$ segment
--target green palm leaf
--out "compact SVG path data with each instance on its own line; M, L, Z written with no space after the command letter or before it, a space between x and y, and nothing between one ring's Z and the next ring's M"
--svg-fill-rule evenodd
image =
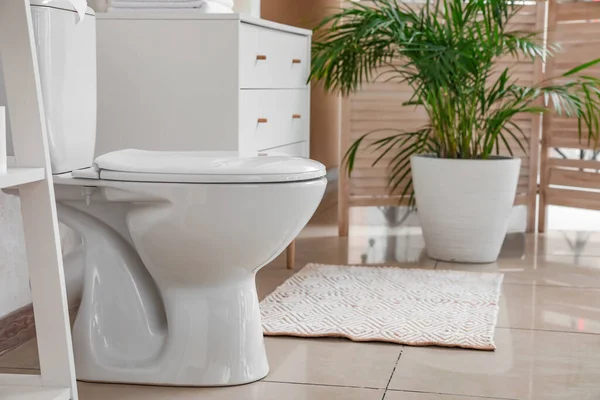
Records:
M498 71L498 61L507 57L529 60L552 57L559 46L552 44L544 46L541 34L510 30L510 21L522 9L517 3L500 0L427 0L419 7L390 0L374 0L374 7L355 2L325 18L316 30L310 79L322 82L326 90L348 95L360 89L363 83L376 80L408 84L414 93L402 106L422 107L430 119L429 125L412 132L397 132L365 146L366 134L353 142L342 161L350 175L354 168L357 155L369 149L378 153L373 165L388 160L389 191L401 190L401 197L414 201L410 176L410 157L417 153L432 153L438 157L476 159L485 159L500 152L501 144L511 156L517 148L526 153L528 137L514 120L517 115L525 113L533 114L551 111L577 119L580 139L596 145L600 136L600 79L579 74L600 63L598 58L572 69L560 77L571 79L564 84L552 84L552 79L530 86L520 86L512 76L513 66Z

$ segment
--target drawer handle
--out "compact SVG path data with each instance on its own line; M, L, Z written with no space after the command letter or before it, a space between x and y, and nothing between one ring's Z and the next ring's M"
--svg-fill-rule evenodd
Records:
M262 123L267 123L268 121L268 119L266 118L258 118L257 123L261 124Z
M292 64L301 64L302 60L301 62L301 59L293 59L292 62Z
M294 119L300 119L301 117L301 115L299 114L293 114L292 117Z
M257 55L256 58L256 60L267 60L267 56L265 55Z

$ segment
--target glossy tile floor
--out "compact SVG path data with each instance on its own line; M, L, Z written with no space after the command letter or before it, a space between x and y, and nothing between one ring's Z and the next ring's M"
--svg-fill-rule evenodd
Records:
M297 242L297 269L308 262L337 263L389 264L409 268L429 268L503 272L505 276L496 341L498 351L492 352L435 348L420 348L378 343L354 343L346 340L322 339L266 338L271 373L262 382L233 388L172 388L80 383L80 397L85 400L123 399L150 400L234 399L247 400L471 400L485 398L501 399L546 400L557 399L600 400L600 233L554 232L538 239L528 235L510 234L505 243L501 258L496 264L475 266L440 263L427 259L416 219L411 217L401 225L388 222L400 220L403 214L394 209L362 208L352 210L350 238L337 238L335 192L324 200L320 209ZM37 364L35 342L24 345L0 358L0 372L36 372ZM294 272L286 270L283 256L259 272L257 282L259 294L262 298Z

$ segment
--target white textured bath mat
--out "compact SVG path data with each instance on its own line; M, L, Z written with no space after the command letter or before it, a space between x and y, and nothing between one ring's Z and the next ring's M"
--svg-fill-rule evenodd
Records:
M499 308L500 286L503 278L503 274L439 270L409 269L390 267L371 267L309 264L260 302L264 335L280 335L304 337L344 337L356 341L383 341L418 346L434 345L485 350L494 350L494 332Z

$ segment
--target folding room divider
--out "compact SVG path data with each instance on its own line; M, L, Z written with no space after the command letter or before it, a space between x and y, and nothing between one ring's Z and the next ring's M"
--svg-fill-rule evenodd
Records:
M547 224L547 206L553 205L600 210L600 162L597 160L600 148L594 141L580 140L577 129L577 121L550 114L544 116L542 135L540 182L539 220L538 227L540 232L545 232ZM545 76L551 78L558 76L581 64L600 57L600 2L561 2L553 0L549 3L547 30L549 43L554 42L560 44L561 50L557 57L549 60L546 65ZM588 75L600 77L600 65L596 65L584 72ZM559 83L562 79L553 79Z
M522 165L515 204L527 206L527 232L534 232L536 225L536 216L540 214L539 227L542 232L545 228L545 212L547 205L553 204L574 207L600 209L600 161L581 161L579 157L589 158L598 156L598 152L582 150L594 148L594 143L579 142L576 121L569 121L551 115L543 117L536 115L519 115L514 120L524 131L529 141L524 153L517 145L511 146L516 156L522 158ZM592 50L594 45L600 50L600 3L590 2L566 2L552 0L548 1L527 2L511 22L513 29L522 31L540 32L540 37L547 36L551 43L556 41L564 48L545 66L541 60L534 62L522 59L507 58L499 61L498 66L499 70L511 64L514 76L521 84L532 84L562 73L575 66L600 56ZM403 107L402 103L410 98L411 90L408 84L385 80L390 77L379 73L379 78L363 86L360 91L341 100L341 158L354 140L368 132L381 129L391 129L414 130L427 123L427 115L421 108ZM345 237L348 233L349 208L355 206L380 206L399 205L401 190L392 193L388 191L387 155L377 166L371 166L378 154L363 147L390 133L383 131L372 135L359 152L351 178L341 171L339 182L339 234ZM600 66L588 72L600 77ZM566 159L575 150L578 160ZM572 187L570 190L556 189L556 185ZM421 7L418 2L408 4L413 7ZM539 207L536 205L538 193L540 197Z

